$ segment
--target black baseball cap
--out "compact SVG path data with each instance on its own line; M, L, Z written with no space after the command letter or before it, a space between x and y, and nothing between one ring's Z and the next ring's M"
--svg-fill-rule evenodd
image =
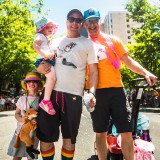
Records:
M70 17L73 13L77 13L81 15L83 19L83 15L81 11L77 9L73 9L69 11L67 15L67 20L69 16Z

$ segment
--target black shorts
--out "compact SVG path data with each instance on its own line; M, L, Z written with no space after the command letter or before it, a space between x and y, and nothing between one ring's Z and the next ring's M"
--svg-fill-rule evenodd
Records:
M111 115L113 122L115 125L118 133L131 132L132 132L131 112L131 109L129 104L127 98L124 88L120 87L121 88L111 88L97 89L96 94L96 104L95 109L92 113L91 111L91 116L93 123L93 128L94 132L98 133L102 133L108 131L109 127L109 120Z
M44 110L39 107L38 112L37 122L38 126L36 132L39 139L44 142L54 142L58 141L60 132L60 125L61 127L62 137L65 139L71 139L72 144L76 143L76 138L78 134L78 131L81 117L82 109L82 97L80 96L74 95L72 94L55 91L53 91L51 96L51 100L54 107L56 111L56 114L54 115L50 115L44 111ZM40 102L43 98L43 94L40 98Z

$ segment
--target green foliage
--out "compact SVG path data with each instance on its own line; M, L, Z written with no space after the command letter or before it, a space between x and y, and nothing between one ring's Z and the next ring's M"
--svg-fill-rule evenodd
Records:
M2 0L0 3L0 65L1 63L0 70L0 78L1 82L0 85L5 82L16 83L20 84L20 80L23 79L26 73L34 69L34 65L33 64L37 55L37 54L33 49L33 38L35 33L35 29L33 20L34 16L31 11L35 13L41 12L42 0L38 1L40 2L36 4L31 4L29 0Z
M132 58L139 62L139 63L143 65L143 67L150 71L159 77L160 75L160 24L160 7L158 6L153 6L146 0L129 0L126 6L126 8L130 13L127 18L131 18L135 21L141 24L140 28L133 29L132 32L136 43L127 45L130 54ZM122 68L122 76L125 80L127 87L129 83L129 79L131 79L135 77L139 77L140 76L132 73L134 72L128 72L126 76L126 72L125 68Z

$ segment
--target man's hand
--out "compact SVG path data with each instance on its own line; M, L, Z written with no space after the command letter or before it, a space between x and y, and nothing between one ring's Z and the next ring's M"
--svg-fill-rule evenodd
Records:
M48 63L44 61L42 61L39 66L38 65L37 71L42 74L46 74L50 72L51 70L51 64Z
M94 96L90 101L89 105L92 109L96 104L96 98Z
M148 84L151 86L155 85L157 82L157 77L156 76L149 72L147 72L147 75L146 73L145 78Z

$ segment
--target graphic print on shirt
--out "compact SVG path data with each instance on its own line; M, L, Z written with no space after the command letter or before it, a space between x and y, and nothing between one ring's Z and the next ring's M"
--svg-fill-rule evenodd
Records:
M105 53L105 46L99 44L97 45L98 49L98 54L97 52L98 56L98 60L102 60L107 58L107 57Z
M68 52L67 53L71 51L72 47L73 49L75 45L76 47L77 44L73 42L72 42L68 44L62 49L61 50L59 46L58 48L58 52L59 50L60 55L63 55L64 52Z
M78 45L76 43L72 42L70 44L66 45L66 47L64 49L65 52L70 52L72 48L74 48L75 45Z
M67 54L72 51L72 50L77 44L74 42L70 42L70 43L66 45L63 47L58 46L57 49L58 53L57 56L56 63L61 63L65 65L69 63L67 61L66 56L70 54ZM74 68L78 68L74 65L72 64L68 64L70 65L74 67Z

